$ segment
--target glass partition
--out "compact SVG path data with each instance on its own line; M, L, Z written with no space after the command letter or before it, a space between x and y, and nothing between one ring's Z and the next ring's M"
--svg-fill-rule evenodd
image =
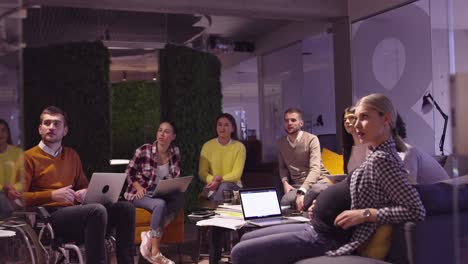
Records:
M448 109L448 105L441 98L448 88L448 64L442 60L433 68L433 51L432 47L447 39L440 39L431 33L431 18L429 1L418 1L418 3L407 5L353 24L352 29L353 85L354 101L363 96L372 93L383 93L391 98L407 126L407 141L430 154L435 155L435 139L440 137L443 121L434 110L426 114L421 109L423 96L428 92L432 93L443 109ZM450 154L451 144L447 139L446 144L446 150ZM448 51L439 49L440 53L446 58ZM435 73L437 73L437 77L433 83ZM446 82L438 81L442 77Z
M16 179L16 167L21 153L22 143L22 98L21 94L22 80L22 50L23 44L22 31L21 27L25 12L22 8L21 1L3 1L0 5L0 120L0 204L0 218L7 218L21 203L20 198L17 198L21 189L20 179Z
M302 108L303 73L302 52L302 41L287 47L273 52L262 57L263 97L263 132L262 136L263 158L263 162L273 162L277 160L276 141L284 133L283 122L283 114L286 109L292 107Z
M464 13L468 6L468 2L461 0L422 0L352 24L353 87L355 100L364 95L375 92L383 93L391 98L406 123L407 142L440 161L448 175L446 181L433 184L415 184L417 189L426 208L426 220L413 226L406 231L416 234L409 249L410 258L423 262L465 263L468 258L466 243L467 234L465 226L468 218L466 211L466 189L468 170L468 161L466 149L466 119L460 114L465 112L467 83L466 72L468 72L468 34L467 36L468 22ZM430 232L438 240L433 242L424 241L417 235L425 232ZM415 248L422 246L427 249L424 253L416 252ZM448 115L448 127L444 127L444 114ZM428 110L423 108L423 103L430 106ZM438 250L432 254L431 248Z
M231 67L223 69L221 77L223 98L222 99L222 111L229 113L235 117L238 128L238 135L241 140L256 139L260 138L259 131L259 106L257 74L257 62L255 56Z
M12 215L17 211L21 210L22 202L21 196L22 186L22 179L17 176L17 168L22 165L21 159L23 140L22 73L23 69L22 52L23 47L22 22L26 16L26 12L23 8L22 1L11 0L0 2L0 254L2 263L32 263L37 255L22 229L24 222L12 222Z

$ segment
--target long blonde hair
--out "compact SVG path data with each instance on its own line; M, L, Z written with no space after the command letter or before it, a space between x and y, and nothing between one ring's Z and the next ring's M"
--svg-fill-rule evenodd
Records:
M382 94L375 93L363 97L356 102L356 107L360 105L364 105L371 108L375 109L379 114L383 115L387 112L390 116L390 131L395 141L397 149L405 152L407 148L402 139L398 134L396 128L397 112L389 98Z

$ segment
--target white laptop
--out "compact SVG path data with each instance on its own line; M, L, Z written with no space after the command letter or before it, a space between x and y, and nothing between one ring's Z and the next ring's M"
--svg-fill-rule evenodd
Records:
M166 195L177 191L180 192L185 192L193 178L193 176L183 176L185 177L180 177L169 179L164 180L160 180L157 184L153 189L149 188L147 191L146 196L151 197L158 197Z
M250 223L261 227L273 225L295 223L300 223L301 221L283 216L276 189L274 188L266 188L262 189L243 189L239 190L240 197L244 219Z
M119 196L121 192L123 186L126 179L126 173L93 173L84 199L83 204L97 203L104 204L113 203L117 202Z

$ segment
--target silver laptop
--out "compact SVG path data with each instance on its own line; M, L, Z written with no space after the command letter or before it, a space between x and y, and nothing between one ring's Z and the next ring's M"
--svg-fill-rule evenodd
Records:
M146 196L153 197L158 197L166 195L175 192L185 192L193 178L193 176L183 176L185 177L171 178L173 179L160 180L153 188L149 188L147 191Z
M263 189L241 189L239 192L242 208L244 219L250 223L261 227L274 225L296 223L300 223L300 220L290 219L283 216L276 189L274 188L265 188Z
M116 203L121 192L123 186L126 179L126 173L93 173L84 199L83 204L98 203L103 204Z

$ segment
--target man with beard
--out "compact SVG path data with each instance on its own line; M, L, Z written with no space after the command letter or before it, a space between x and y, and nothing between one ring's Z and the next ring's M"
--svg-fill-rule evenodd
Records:
M281 200L281 205L295 205L296 209L300 211L304 210L304 198L305 194L313 200L320 192L328 187L329 181L325 176L329 174L322 163L319 140L317 136L301 130L304 123L302 116L302 111L296 108L288 108L284 114L284 127L287 135L277 140L278 151L279 175L283 185L284 195Z
M38 145L26 151L24 155L24 168L20 173L24 174L24 190L23 197L25 206L44 206L51 215L50 222L54 228L54 233L64 241L84 242L86 251L86 263L105 263L105 237L107 228L115 228L117 236L117 264L128 264L133 263L135 218L135 210L133 205L127 201L103 205L99 204L81 204L87 191L88 181L84 174L79 156L73 149L62 146L62 139L68 134L67 115L63 110L54 106L49 106L41 112L38 131L42 139Z

